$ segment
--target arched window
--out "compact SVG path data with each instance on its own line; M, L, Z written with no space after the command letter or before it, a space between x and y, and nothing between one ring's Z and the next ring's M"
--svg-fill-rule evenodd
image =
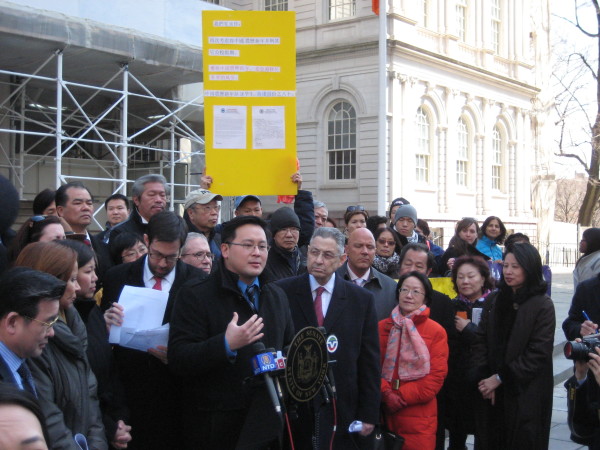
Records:
M471 139L468 125L463 118L459 118L457 126L457 151L456 174L456 181L458 186L468 187L469 183L469 164L471 145Z
M504 158L505 140L498 126L495 126L493 130L492 141L492 189L500 191L504 190L503 180L504 176Z
M431 137L431 121L428 115L424 109L420 107L417 111L416 117L417 137L417 142L415 160L416 173L415 171L416 181L428 183L430 179L430 161L432 140Z
M349 102L341 101L333 105L328 116L328 138L327 151L329 180L352 180L356 179L356 111Z

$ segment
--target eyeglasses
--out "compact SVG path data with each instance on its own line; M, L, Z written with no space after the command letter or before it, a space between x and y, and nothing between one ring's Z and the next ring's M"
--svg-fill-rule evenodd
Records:
M48 330L52 328L56 323L59 319L59 316L58 316L53 320L51 322L47 322L43 321L30 317L26 315L23 315L21 316L29 320L37 322L45 326Z
M395 246L395 242L394 240L390 240L382 239L381 238L377 240L378 243L382 245Z
M203 212L207 213L212 211L219 212L221 209L221 205L195 205L197 206L193 209L198 209L202 212Z
M209 258L210 260L214 260L214 254L213 254L209 252L199 252L195 253L190 253L182 254L181 256L183 257L188 256L192 256L199 260L201 260L205 258Z
M121 257L124 258L136 258L136 259L142 256L147 253L147 249L144 245L143 248L134 249L129 251L126 253L122 253Z
M346 213L358 211L365 211L365 210L364 206L360 205L356 205L358 206L351 206L347 207L346 212Z
M166 262L171 264L176 262L179 258L179 255L172 255L166 256L162 254L159 252L149 251L148 254L149 258L157 262L162 260L166 260Z
M400 295L408 295L409 293L413 295L412 296L416 297L419 296L425 296L425 293L422 292L418 290L412 290L405 288L400 288L399 291Z
M315 258L316 260L320 255L326 260L330 260L330 261L340 256L340 254L338 254L328 251L322 251L316 248L312 247L309 246L308 254Z
M244 243L240 243L228 242L225 244L230 245L234 245L242 247L245 251L250 252L251 252L256 248L262 253L268 252L270 250L270 246L266 244L262 243L260 244Z
M30 219L33 222L39 222L45 220L46 220L47 216L43 215L37 215L30 217Z

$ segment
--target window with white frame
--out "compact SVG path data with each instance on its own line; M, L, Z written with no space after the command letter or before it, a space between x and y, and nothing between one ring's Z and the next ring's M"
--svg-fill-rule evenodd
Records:
M267 11L287 11L288 9L288 1L286 0L264 0L264 6L265 4L264 10Z
M455 5L456 19L456 26L457 30L456 30L459 40L464 42L466 39L467 12L467 0L457 0Z
M352 17L356 16L356 0L329 0L329 20L334 20Z
M355 110L349 102L345 101L340 101L333 105L328 116L328 142L327 147L328 169L328 179L333 181L340 180L352 180L356 179L356 115Z
M500 0L490 0L491 10L491 42L493 51L497 54L501 53L500 52L501 32L501 9Z
M458 186L464 187L468 187L469 183L469 166L470 144L470 135L467 123L461 118L460 118L457 125L457 150L456 173L456 181Z
M505 145L502 133L496 125L493 130L492 141L492 189L502 191L503 189L503 173L504 147Z
M417 142L415 160L415 166L416 170L415 174L417 182L429 183L431 146L432 144L431 133L431 121L428 115L424 109L421 106L417 111L416 117L417 137Z

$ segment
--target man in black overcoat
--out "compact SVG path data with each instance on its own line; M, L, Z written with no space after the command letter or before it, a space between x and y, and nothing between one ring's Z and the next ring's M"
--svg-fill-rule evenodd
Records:
M181 448L180 440L184 431L181 429L180 382L168 369L167 347L151 348L146 352L115 346L115 358L126 394L126 402L131 414L132 440L127 448L146 450L153 449ZM134 262L115 266L108 270L102 298L102 305L106 312L105 316L109 322L117 321L118 307L112 303L118 301L124 285L157 289L169 292L168 300L163 322L169 324L177 292L186 281L205 278L206 273L179 260L180 250L186 237L187 229L183 219L170 212L163 211L152 216L147 227L147 233L144 237L149 253Z
M345 262L344 245L345 238L338 229L322 227L315 230L308 249L307 274L282 280L276 283L284 289L288 296L296 331L309 326L323 326L328 337L335 336L330 357L338 362L332 367L337 390L337 430L334 437L333 449L372 448L372 429L379 420L380 388L380 356L377 320L373 294L335 274L336 270ZM313 401L298 407L298 420L293 421L293 438L296 449L312 449L314 439L320 449L330 448L334 421L333 405L318 394ZM348 427L353 421L362 421L362 431L349 434Z
M168 357L171 369L180 376L185 377L185 396L182 406L184 412L185 444L181 448L193 450L262 449L274 449L279 447L283 429L282 417L278 416L263 384L252 376L253 344L260 340L266 348L281 350L292 341L294 330L286 293L275 284L268 284L263 275L269 249L265 232L266 224L261 218L253 216L238 216L225 224L222 229L221 258L216 269L209 278L188 283L179 292L171 319Z

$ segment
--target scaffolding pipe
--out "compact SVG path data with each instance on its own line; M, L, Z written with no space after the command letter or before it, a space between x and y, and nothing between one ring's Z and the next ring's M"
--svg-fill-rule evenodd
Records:
M170 195L170 211L174 211L174 199L175 169L175 142L174 127L174 123L175 122L171 121L170 145L171 149L170 160L170 171L171 189L172 195Z
M121 194L126 195L127 193L127 172L128 162L127 158L129 141L128 136L128 122L129 74L129 68L126 63L122 68L123 96L121 106L121 127L120 152L119 175L121 182Z
M25 135L21 134L19 137L19 176L19 183L18 188L19 198L23 198L24 184L24 162L25 140ZM25 96L26 90L25 88L21 91L20 100L21 112L24 113L25 107ZM23 131L25 130L25 118L23 113L20 119L20 130Z
M56 90L56 170L55 187L57 190L60 186L62 181L62 105L62 88L63 66L63 56L61 50L57 54L57 67Z

